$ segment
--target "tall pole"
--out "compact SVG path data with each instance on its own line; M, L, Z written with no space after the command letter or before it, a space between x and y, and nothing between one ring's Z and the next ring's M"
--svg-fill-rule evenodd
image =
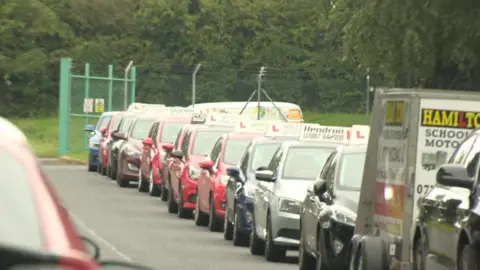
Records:
M370 77L369 68L367 68L366 83L366 98L365 102L366 102L365 106L366 110L366 115L369 115L370 109Z
M263 65L260 69L258 76L257 95L257 120L260 120L261 108L261 92L262 92L261 88L262 78L265 74L266 71L264 66Z
M130 60L130 61L126 68L125 67L124 82L124 110L127 110L128 106L128 83L129 79L128 75L131 68L133 64L133 60Z
M192 107L196 106L195 105L196 99L196 75L201 66L201 64L197 64L197 65L192 75Z

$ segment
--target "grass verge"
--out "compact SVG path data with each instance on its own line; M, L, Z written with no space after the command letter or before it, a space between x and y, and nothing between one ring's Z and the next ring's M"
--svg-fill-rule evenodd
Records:
M58 118L39 118L37 119L9 119L15 124L25 133L38 157L43 158L50 158L58 156ZM83 129L86 124L95 124L98 118L90 118L86 119L81 117L72 117L69 126L69 152L68 156L73 159L88 160L88 147L87 134ZM364 115L352 114L326 114L310 112L304 112L304 119L306 123L318 123L323 125L342 126L350 126L356 124L368 124L369 118Z

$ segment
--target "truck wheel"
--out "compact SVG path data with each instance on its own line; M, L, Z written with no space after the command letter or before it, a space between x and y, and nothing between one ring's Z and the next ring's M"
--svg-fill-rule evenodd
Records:
M458 270L479 270L480 268L480 259L476 251L472 245L465 245L461 253L459 262L458 263Z
M388 270L387 260L386 255L386 249L384 241L378 237L370 237L368 236L363 238L361 242L361 246L356 259L356 265L355 269L360 270L369 270L373 269L384 270Z

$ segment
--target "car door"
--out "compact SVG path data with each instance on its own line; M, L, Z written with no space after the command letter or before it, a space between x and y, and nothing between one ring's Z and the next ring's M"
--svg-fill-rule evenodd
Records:
M171 191L172 189L173 194L178 194L178 188L180 179L179 179L182 173L182 171L185 167L185 162L187 158L188 147L189 145L190 139L192 132L188 131L185 135L184 139L180 145L180 150L182 150L184 157L183 155L182 159L174 158L170 167L170 180L169 187Z
M149 164L151 164L151 167L153 171L154 175L158 176L159 172L158 167L159 169L159 156L161 149L159 149L159 145L157 139L159 128L160 123L156 122L152 127L151 134L149 134L149 136L152 140L152 145L150 148L149 155L150 161L149 159ZM148 170L146 175L150 174L149 173L150 168L148 166L147 169Z
M154 145L149 146L144 144L143 147L141 159L141 171L144 176L147 176L149 173L150 164L152 160L152 158L154 154L155 149ZM155 128L155 127L159 126L157 121L150 129L148 137L153 139Z
M316 244L318 217L323 204L315 194L313 188L313 183L312 186L308 189L307 193L307 197L304 202L303 209L304 207L303 214L302 231L307 247L311 251L316 251ZM331 167L334 162L336 155L336 151L329 156L320 173L318 179L326 180L328 173L332 170Z
M201 205L200 206L202 210L206 211L210 208L209 205L209 194L211 187L211 179L213 176L206 170L202 170L202 174L199 178L198 189L198 195L199 201ZM213 147L208 157L208 158L214 162L219 159L220 154L222 147L223 138L219 138Z
M426 239L428 246L427 250L432 255L444 258L441 262L437 261L438 264L448 267L454 267L456 264L456 259L457 255L455 249L457 239L456 234L456 228L455 224L458 211L465 212L468 207L468 199L469 191L463 188L447 187L438 184L421 199L422 207L423 222L426 232ZM449 161L449 163L463 164L467 167L467 171L474 176L474 170L469 170L477 161L475 155L480 149L480 142L477 135L471 137L462 143L455 151Z
M259 212L257 217L258 225L261 229L262 234L260 234L263 238L265 230L266 232L267 214L270 204L271 200L276 196L273 194L273 190L275 182L258 181L258 184L256 190L256 197L258 197L259 205ZM271 161L268 167L273 173L278 182L279 170L279 165L283 156L283 149L279 149L274 156ZM257 215L257 208L255 208L255 215Z

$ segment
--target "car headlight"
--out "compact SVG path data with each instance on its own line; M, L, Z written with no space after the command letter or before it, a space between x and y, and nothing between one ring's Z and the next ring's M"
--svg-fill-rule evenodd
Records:
M356 221L356 217L352 216L354 215L349 215L345 213L336 210L332 210L332 217L335 221L343 223L352 225L354 226Z
M197 179L200 176L201 172L201 170L196 168L193 166L189 166L188 169L188 174L189 178L195 180L193 179Z
M228 182L230 178L230 176L221 175L220 178L221 183L224 185L226 185Z
M295 214L300 214L300 211L302 203L301 202L289 199L280 199L280 207L279 211L282 212L290 213Z

